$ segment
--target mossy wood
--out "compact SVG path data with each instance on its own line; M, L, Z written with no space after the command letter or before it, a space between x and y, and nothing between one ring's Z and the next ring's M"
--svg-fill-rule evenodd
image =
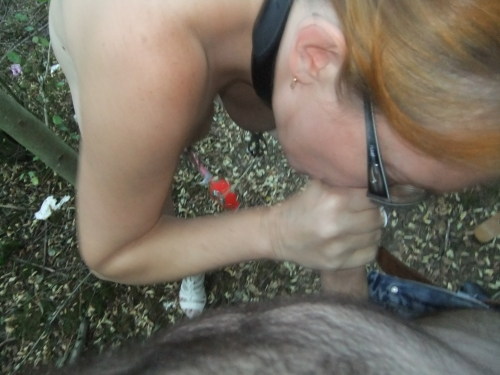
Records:
M2 130L31 152L63 178L75 186L77 165L77 152L63 141L40 120L4 91L0 89L0 130Z

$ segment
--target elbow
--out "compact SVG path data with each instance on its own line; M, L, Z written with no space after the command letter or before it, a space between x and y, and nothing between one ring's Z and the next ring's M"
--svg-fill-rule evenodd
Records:
M164 275L152 275L152 264L147 257L144 256L143 248L133 243L122 247L113 249L98 248L96 249L89 249L84 247L80 249L81 256L83 261L89 269L91 273L100 279L117 283L131 285L144 285L165 280L161 277Z
M90 267L88 267L90 273L92 274L99 279L104 281L108 281L113 282L115 281L113 277L107 276L98 272L92 268Z
M120 251L111 251L103 249L97 250L98 251L81 246L80 249L80 255L84 263L92 274L98 278L105 281L119 282L122 283L124 278L124 272L120 272L117 267L117 263L120 262ZM106 256L101 255L106 253Z

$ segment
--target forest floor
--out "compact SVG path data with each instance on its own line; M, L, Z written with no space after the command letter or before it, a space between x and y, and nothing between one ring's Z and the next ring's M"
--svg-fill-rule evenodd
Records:
M90 273L79 258L75 227L74 188L2 134L0 142L0 374L14 374L41 364L63 365L82 353L92 353L120 345L132 336L143 339L158 329L184 319L178 304L178 282L149 286L127 286L99 280ZM474 227L500 210L500 187L494 185L433 197L414 207L390 211L390 223L384 233L383 245L398 257L439 285L454 290L465 281L475 281L491 293L500 291L500 239L481 244L473 236ZM47 31L47 1L12 1L0 0L0 85L11 92L72 147L78 148L78 136L69 94L61 71L50 71L56 62L51 54ZM222 109L218 106L209 136L194 146L196 151L214 175L229 179L238 192L243 208L259 205L272 205L301 189L308 179L290 169L279 146L271 136L265 135L266 147L262 156L254 157L247 150L250 134L236 127ZM255 261L222 268L206 276L207 308L265 300L280 296L319 293L318 273L288 262ZM178 215L185 218L217 213L221 208L209 198L206 188L199 184L200 178L186 158L182 158L175 179L174 194ZM49 195L59 199L69 194L71 200L46 221L34 220L34 214ZM10 67L19 59L23 74L14 78Z

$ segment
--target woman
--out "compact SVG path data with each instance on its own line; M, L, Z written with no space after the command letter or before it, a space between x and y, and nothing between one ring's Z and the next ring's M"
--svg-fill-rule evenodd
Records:
M371 198L388 201L384 177L393 185L414 185L417 196L422 190L449 191L497 177L500 171L499 44L499 2L483 0L436 1L317 0L224 0L207 2L198 0L51 0L50 29L54 51L68 79L81 132L81 143L78 185L78 221L81 255L90 268L100 277L122 283L139 284L173 280L233 263L254 259L288 260L322 270L351 270L373 260L383 224L377 204L365 195L369 183ZM206 133L211 120L213 99L220 96L229 114L240 127L257 132L275 129L291 166L313 178L306 190L277 206L244 210L230 214L186 220L175 218L169 193L175 168L184 149ZM380 157L370 145L370 178L367 182L366 128L365 115L368 124L375 120L386 176L381 175Z

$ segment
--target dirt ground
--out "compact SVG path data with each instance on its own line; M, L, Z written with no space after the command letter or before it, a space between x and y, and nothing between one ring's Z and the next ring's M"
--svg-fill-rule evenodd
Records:
M0 136L0 374L20 373L40 364L62 365L85 353L93 353L117 346L132 337L143 339L158 329L184 319L178 304L178 283L168 283L144 287L126 286L98 280L90 274L80 259L75 232L74 189L8 138ZM472 232L475 226L500 210L500 188L498 184L432 198L414 207L390 212L390 223L384 234L383 245L401 259L438 284L453 290L467 280L475 281L491 293L500 291L500 242L499 238L482 245L474 239ZM44 120L62 137L76 148L78 139L69 96L61 72L48 73L55 61L42 37L46 35L46 2L22 0L16 2L0 0L0 83L16 94L22 103ZM209 137L196 145L195 150L215 175L229 179L238 192L243 208L258 205L272 205L301 189L307 180L290 169L278 145L272 137L265 135L266 147L262 156L254 157L247 150L250 134L237 128L219 107ZM230 266L207 274L206 283L208 298L207 308L271 299L277 296L319 293L318 273L287 262L256 261ZM217 213L220 209L208 196L207 189L199 184L200 178L187 159L182 158L175 180L174 194L179 217L190 217ZM71 200L46 221L35 221L34 214L49 194L59 199L68 194ZM12 79L6 55L11 47L23 56L23 76Z
M74 193L72 188L21 150L15 158L2 162L0 173L1 192L0 197L0 258L2 270L0 278L0 354L1 372L6 374L42 363L63 364L83 352L96 352L120 344L129 337L144 338L159 328L183 319L177 300L178 282L140 288L101 281L90 275L78 256L74 222ZM383 245L403 260L438 284L454 290L467 279L477 282L491 293L500 290L500 245L497 239L482 245L474 239L472 232L475 226L499 210L500 191L497 185L432 198L413 208L390 212L390 222L383 239ZM277 143L269 136L265 136L267 146L262 157L253 157L247 150L250 135L235 126L222 110L214 116L214 125L209 137L196 145L195 150L214 174L229 179L238 191L243 207L273 204L298 191L307 179L290 170ZM320 290L316 272L286 262L256 261L224 268L207 275L208 309L220 306L258 301L286 295L316 293ZM200 177L184 157L180 163L174 191L178 214L185 217L218 213L220 208L209 198L205 187L199 185ZM47 221L37 221L32 217L48 194L58 199L68 194L72 200ZM35 171L39 181L35 187L28 171Z

